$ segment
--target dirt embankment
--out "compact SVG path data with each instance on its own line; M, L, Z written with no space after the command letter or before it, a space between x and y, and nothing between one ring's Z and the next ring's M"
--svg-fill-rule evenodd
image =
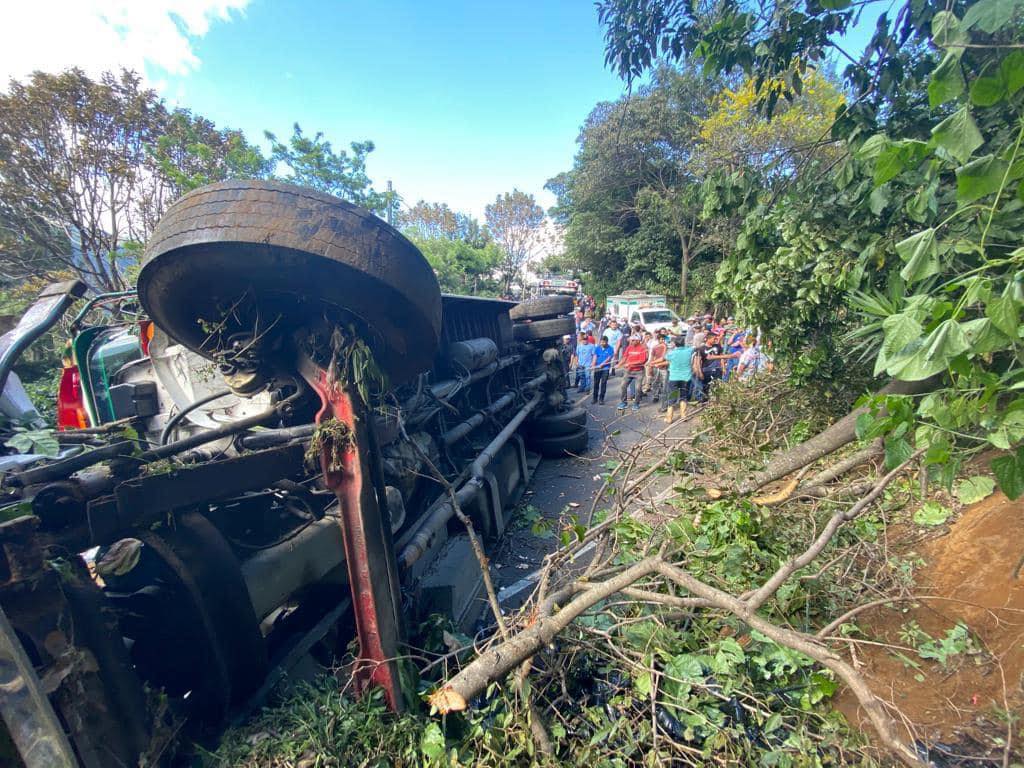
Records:
M1001 752L998 740L1006 737L1005 712L1024 712L1024 579L1019 571L1024 548L1024 499L1011 502L1001 493L997 493L967 508L944 535L918 544L903 557L920 556L923 563L915 573L914 594L923 598L916 604L901 603L873 609L860 617L859 624L865 638L894 647L856 643L856 658L876 693L900 710L913 739L926 743L962 747L970 754ZM953 655L945 667L934 661L921 659L909 645L908 630L915 624L933 638L942 638L961 621L973 635L968 651ZM863 719L848 693L837 700L837 706L855 725ZM1020 753L1020 743L1011 751ZM921 666L917 669L907 659Z

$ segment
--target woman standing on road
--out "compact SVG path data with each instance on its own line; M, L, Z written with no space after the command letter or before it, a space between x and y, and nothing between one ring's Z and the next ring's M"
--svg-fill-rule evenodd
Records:
M666 422L670 423L674 420L676 403L680 403L680 418L685 416L690 395L690 387L694 372L694 349L685 345L685 339L682 335L674 338L674 347L667 352L665 358L668 362L668 389L663 407L666 412Z

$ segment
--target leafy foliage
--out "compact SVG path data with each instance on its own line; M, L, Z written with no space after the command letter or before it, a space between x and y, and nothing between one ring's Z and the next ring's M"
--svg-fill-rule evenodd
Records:
M902 453L910 446L926 448L931 464L955 463L965 454L990 446L1010 452L992 465L1001 487L1014 497L1024 489L1016 450L1023 436L1019 317L1024 300L1024 254L1020 210L1024 203L1024 56L1020 51L1023 7L1015 0L977 0L943 6L909 1L881 17L866 50L843 71L851 98L837 109L831 131L836 153L811 161L810 170L775 188L751 177L711 180L707 213L740 217L740 232L718 275L718 295L735 303L747 320L770 329L780 348L796 356L823 349L813 368L831 377L846 348L837 341L853 330L857 354L872 353L875 373L911 381L938 377L935 392L910 407L910 418L886 424L906 431L889 442ZM856 19L858 12L850 3L772 3L764 14L733 0L706 6L643 0L602 0L598 11L606 26L607 59L625 78L636 78L659 56L699 61L707 73L746 74L753 80L759 112L780 115L804 90L829 53L844 54L836 40ZM956 468L942 470L943 479L951 483Z
M375 191L366 170L366 158L375 148L373 141L352 142L349 146L350 151L335 149L321 131L310 136L304 133L300 125L295 122L291 137L285 142L280 141L271 131L265 131L265 136L271 144L271 160L285 170L284 178L293 183L342 198L377 213L383 213L393 201L387 194Z
M499 266L503 295L509 295L514 283L522 281L524 267L537 252L541 243L541 228L545 218L543 209L537 204L533 195L516 189L496 197L495 201L484 208L487 227L494 242L501 250L502 260Z

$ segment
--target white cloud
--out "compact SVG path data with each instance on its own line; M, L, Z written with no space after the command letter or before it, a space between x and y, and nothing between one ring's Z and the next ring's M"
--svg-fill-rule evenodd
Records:
M6 3L3 12L3 32L0 36L0 89L12 78L21 79L34 70L56 72L76 66L95 76L106 70L133 69L144 75L148 65L151 75L184 75L201 65L193 49L193 42L207 33L212 23L226 21L243 12L249 0L19 0Z

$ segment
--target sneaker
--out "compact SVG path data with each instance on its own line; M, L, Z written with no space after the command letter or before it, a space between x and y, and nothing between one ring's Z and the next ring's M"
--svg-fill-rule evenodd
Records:
M620 411L624 412L626 410L627 404L624 402L620 402L617 407L617 410Z
M597 402L601 405L603 405L605 404L605 400L604 399L601 399Z
M639 404L634 403L631 408L632 412L637 412L641 409L640 408Z

